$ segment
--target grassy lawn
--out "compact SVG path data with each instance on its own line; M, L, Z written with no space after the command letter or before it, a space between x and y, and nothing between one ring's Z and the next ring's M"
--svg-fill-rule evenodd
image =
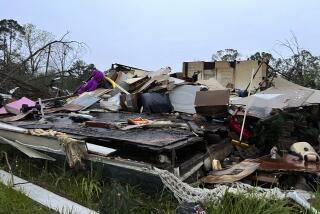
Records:
M1 183L0 184L0 214L31 214L29 213L36 214L52 214L57 213L52 210L46 208L41 205L36 203L22 193L14 190L13 189L8 187Z

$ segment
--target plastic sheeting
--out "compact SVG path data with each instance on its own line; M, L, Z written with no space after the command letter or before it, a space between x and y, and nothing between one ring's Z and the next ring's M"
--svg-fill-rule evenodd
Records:
M268 116L272 109L282 109L287 108L304 106L312 104L320 104L320 90L316 90L304 87L288 81L280 77L274 78L274 86L254 95L248 97L230 100L230 104L235 105L243 105L248 106L248 114L261 118Z
M197 91L200 91L201 87L202 86L188 85L183 85L175 88L169 93L169 97L172 105L174 109L174 111L182 112L191 114L195 114L196 113L195 106L194 104Z
M252 95L247 107L250 114L250 115L255 116L259 118L264 118L268 116L274 107L275 108L281 109L285 107L286 107L285 101L286 97L282 94L254 94L256 95Z

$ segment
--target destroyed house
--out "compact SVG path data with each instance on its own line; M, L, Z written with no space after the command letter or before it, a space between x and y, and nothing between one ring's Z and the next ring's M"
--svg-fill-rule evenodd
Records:
M93 69L90 79L72 94L65 96L34 100L24 97L5 101L0 109L0 143L9 145L30 158L52 161L68 162L70 168L83 169L90 165L102 171L102 179L115 179L137 184L145 189L158 191L164 185L173 192L175 197L180 197L187 201L197 201L201 198L216 196L232 188L237 189L229 184L243 188L243 192L258 188L261 194L273 192L275 189L265 189L248 185L255 184L271 187L275 184L283 189L300 188L303 179L304 190L310 190L318 182L320 171L319 141L320 91L300 86L285 79L276 73L267 74L267 63L255 61L230 62L224 61L196 62L184 63L185 79L172 77L170 67L161 68L157 71L151 71L120 64L114 64L105 72ZM238 97L227 89L253 89L251 83L256 88L263 85L259 83L272 83L269 88L244 97ZM212 189L195 188L186 183L195 182L207 186L219 184ZM92 82L96 83L96 88L90 90L86 87ZM291 178L302 177L290 183ZM193 80L196 72L198 79Z
M207 123L202 117L194 118L192 114L199 112L208 112L208 107L217 106L217 109L226 112L229 95L228 91L220 88L216 91L200 91L200 89L207 86L187 82L169 76L171 68L167 67L153 72L129 66L114 63L111 68L105 73L100 72L108 82L101 87L94 90L41 100L41 104L26 97L10 101L0 108L0 143L9 144L30 157L53 161L57 159L66 159L70 168L90 162L102 168L108 178L137 180L150 184L155 183L160 184L159 177L154 175L154 168L171 171L182 180L195 180L198 173L203 174L211 168L210 158L221 159L232 150L232 146L228 141L228 131L224 125ZM213 94L220 99L205 101L207 96ZM185 100L191 101L186 106Z
M245 61L211 61L209 62L203 61L183 62L183 76L186 78L192 78L195 74L199 74L197 76L198 80L206 80L212 78L216 79L219 83L225 87L232 89L239 89L243 90L247 88L252 74L252 69L256 74L252 84L252 88L258 88L260 83L267 77L267 64L263 63L262 62L261 66L259 61L251 60Z

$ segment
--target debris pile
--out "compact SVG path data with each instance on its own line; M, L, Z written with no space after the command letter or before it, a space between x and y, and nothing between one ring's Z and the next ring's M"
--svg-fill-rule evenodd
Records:
M104 164L108 169L109 176L121 177L136 174L140 179L151 181L158 171L167 170L183 181L193 181L198 180L205 185L216 184L232 184L239 181L249 184L256 183L271 187L276 184L283 189L299 189L312 191L317 183L320 171L319 145L320 141L320 91L299 86L286 80L275 72L267 72L268 65L264 62L250 61L249 63L241 62L227 62L184 64L184 74L172 74L170 67L163 68L157 71L150 71L114 63L111 68L105 72L94 69L90 78L76 89L74 93L67 96L33 100L24 97L15 100L11 98L1 99L0 120L0 141L11 145L30 157L50 159L50 153L66 157L72 167L79 163L83 166L85 160ZM62 133L68 143L62 143L61 138L56 135L32 133ZM235 79L226 79L221 77L230 71L235 72ZM246 75L250 74L248 78L241 76L240 71ZM245 65L256 65L251 70ZM204 70L199 70L194 66L202 66ZM37 150L36 156L29 150ZM39 155L45 151L49 155ZM261 76L256 78L257 73Z

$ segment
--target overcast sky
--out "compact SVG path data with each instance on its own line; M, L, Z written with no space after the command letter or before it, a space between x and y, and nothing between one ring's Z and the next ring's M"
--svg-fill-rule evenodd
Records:
M320 55L320 29L319 25L320 19L320 1L316 0L297 1L293 0L222 0L218 1L210 0L94 0L55 0L51 1L39 0L0 0L1 6L0 19L15 19L21 24L31 23L44 30L51 32L56 36L60 36L69 31L71 39L84 42L91 48L83 56L86 62L93 63L101 70L109 68L112 63L120 63L157 71L161 67L170 66L176 71L181 71L182 61L203 60L210 60L213 53L219 49L232 48L237 49L245 57L257 51L267 51L272 53L274 49L281 51L277 45L277 40L283 40L290 37L290 31L293 31L298 38L301 46L309 50L316 55Z

